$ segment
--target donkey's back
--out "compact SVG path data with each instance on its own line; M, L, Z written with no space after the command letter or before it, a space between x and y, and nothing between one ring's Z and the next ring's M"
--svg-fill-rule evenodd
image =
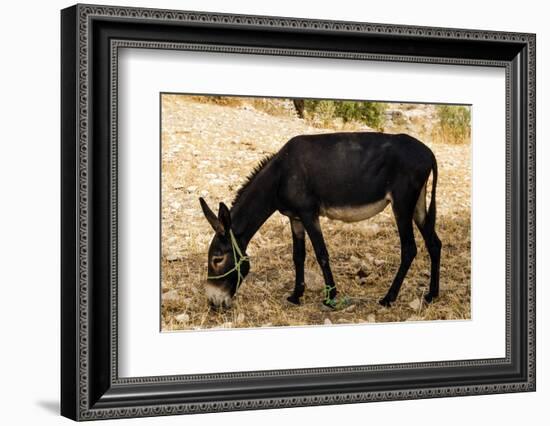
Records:
M435 158L431 150L419 140L404 134L369 133L338 133L296 136L281 149L276 159L280 173L280 189L281 207L290 211L316 208L319 213L337 219L349 221L361 220L370 217L396 198L401 198L410 193L416 202L435 164Z

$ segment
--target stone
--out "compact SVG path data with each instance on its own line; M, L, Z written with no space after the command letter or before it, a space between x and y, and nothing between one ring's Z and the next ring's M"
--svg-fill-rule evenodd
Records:
M179 299L179 295L177 291L178 290L171 290L162 294L162 301L165 302L171 302L178 301Z
M186 313L183 313L176 316L176 320L179 322L188 322L190 320L190 316Z
M416 310L415 311L419 309L421 305L421 301L418 299L414 299L408 304L412 309Z
M306 287L313 289L324 289L325 286L324 283L323 277L318 273L311 270L306 270L304 274L304 279Z
M342 312L350 313L355 312L356 308L356 305L353 305L353 304L343 309Z

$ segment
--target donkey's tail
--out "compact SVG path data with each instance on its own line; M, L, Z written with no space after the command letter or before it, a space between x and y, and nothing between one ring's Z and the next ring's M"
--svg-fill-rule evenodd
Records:
M431 227L431 228L435 227L436 217L436 190L438 175L438 171L437 162L435 156L433 156L432 169L433 177L432 181L431 198L430 203L427 214L425 225Z

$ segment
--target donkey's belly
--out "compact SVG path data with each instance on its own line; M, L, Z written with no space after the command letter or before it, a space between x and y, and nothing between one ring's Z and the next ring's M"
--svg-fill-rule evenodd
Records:
M333 219L348 222L355 222L365 220L374 216L382 211L390 203L390 198L387 197L383 199L372 203L359 206L326 207L322 206L320 211L320 215Z

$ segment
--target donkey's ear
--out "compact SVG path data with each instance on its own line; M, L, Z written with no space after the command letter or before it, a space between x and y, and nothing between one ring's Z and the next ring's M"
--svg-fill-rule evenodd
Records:
M231 226L231 219L230 212L227 206L222 202L219 205L219 207L218 218L222 225L225 231L227 232L230 230Z
M199 199L201 206L201 207L206 218L216 233L224 235L224 229L222 223L218 219L214 213L209 207L205 201L201 196Z

